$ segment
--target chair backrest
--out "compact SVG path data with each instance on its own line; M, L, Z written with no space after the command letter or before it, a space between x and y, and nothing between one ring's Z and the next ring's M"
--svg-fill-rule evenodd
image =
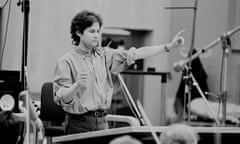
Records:
M50 121L56 123L60 123L64 122L65 118L65 113L61 106L57 105L54 101L53 83L51 82L47 82L42 85L41 94L41 101L40 114L40 118L44 121Z

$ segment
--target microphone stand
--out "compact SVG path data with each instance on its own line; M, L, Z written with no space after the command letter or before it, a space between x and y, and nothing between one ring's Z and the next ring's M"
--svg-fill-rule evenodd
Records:
M220 80L220 92L221 92L219 96L219 105L222 106L222 117L221 122L222 126L225 126L226 122L226 114L227 92L227 66L228 56L230 52L231 48L231 43L230 36L228 35L223 34L220 38L221 40L223 50L222 61L221 71Z
M145 123L142 115L138 109L129 91L128 90L126 85L121 75L119 74L117 75L120 83L120 85L124 93L124 97L125 96L128 103L132 111L133 111L135 115L138 119L141 125L146 125L146 123Z
M127 88L127 86L126 86L124 81L120 74L118 74L118 78L123 91L125 96L126 96L126 98L132 111L134 111L136 116L138 119L141 125L144 125L149 126L151 134L152 134L153 138L156 143L157 144L161 144L161 143L158 137L157 138L157 134L153 131L152 127L153 129L152 123L151 125L150 121L147 116L145 111L144 111L143 107L140 102L141 101L137 100L138 108L134 101Z
M217 39L213 41L205 47L201 49L191 56L186 59L182 60L179 62L181 67L186 67L186 64L190 61L195 59L201 55L203 53L204 53L211 48L212 48L221 42L222 42L223 52L223 60L224 66L222 66L222 69L225 68L224 69L224 76L223 74L223 70L222 70L221 71L221 76L220 89L222 92L219 97L220 97L220 103L223 105L222 116L221 124L224 125L225 125L226 117L226 107L227 93L226 88L227 70L227 58L230 51L231 44L230 37L236 33L236 32L240 31L240 26L239 26L227 32L222 35ZM224 80L224 85L222 85L222 80Z
M191 121L191 115L190 106L191 98L192 84L191 77L190 77L192 73L192 69L191 65L192 63L192 59L191 59L194 47L195 38L195 34L196 20L197 10L198 0L195 0L194 9L193 7L194 11L193 21L192 30L192 36L191 45L189 53L189 57L190 59L187 65L187 68L185 69L184 76L183 78L185 82L184 99L184 104L183 119L185 119L186 117L186 111L187 109L187 120L189 124ZM187 100L187 107L186 104L186 98Z
M164 9L193 9L194 11L193 19L192 32L191 46L189 52L189 57L188 66L185 70L184 72L184 76L183 78L185 83L184 98L184 102L183 119L185 119L187 117L189 123L191 122L190 115L191 115L190 111L190 107L191 95L192 83L190 79L191 72L192 68L191 69L192 57L192 53L194 48L195 36L195 32L196 20L197 10L198 0L195 0L194 7L167 7ZM186 97L188 102L187 107L186 105ZM186 117L186 111L188 108L188 113Z
M28 32L29 20L30 4L30 0L18 0L20 1L16 4L19 6L21 5L21 11L22 11L24 15L23 26L23 33L22 50L22 58L21 75L21 80L23 88L23 90L27 90L27 58L28 44ZM26 100L26 143L29 144L30 142L30 119L29 114L30 116L29 107L29 97L28 90L27 93L25 100Z

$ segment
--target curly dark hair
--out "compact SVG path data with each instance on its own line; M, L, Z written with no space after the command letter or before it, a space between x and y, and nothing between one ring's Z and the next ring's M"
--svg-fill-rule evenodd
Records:
M77 32L81 32L79 33L83 34L84 30L89 27L92 26L93 23L98 22L101 28L103 21L102 23L102 19L101 16L93 12L87 10L83 10L85 11L82 11L77 14L74 17L71 22L71 32L70 30L72 40L72 44L75 45L79 45L80 41L80 37L75 33Z

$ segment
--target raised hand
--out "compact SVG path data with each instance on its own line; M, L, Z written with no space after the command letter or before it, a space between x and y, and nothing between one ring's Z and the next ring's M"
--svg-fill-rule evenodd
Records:
M182 45L184 45L184 38L181 36L180 35L186 30L184 29L180 31L179 31L174 37L172 41L166 46L171 49L173 48L176 48Z
M81 90L82 90L86 89L89 84L91 77L91 72L85 72L80 74L79 73L77 83Z

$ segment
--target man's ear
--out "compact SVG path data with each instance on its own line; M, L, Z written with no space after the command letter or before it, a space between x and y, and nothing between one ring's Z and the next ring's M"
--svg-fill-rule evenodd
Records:
M78 31L76 31L76 35L80 37L82 34Z

